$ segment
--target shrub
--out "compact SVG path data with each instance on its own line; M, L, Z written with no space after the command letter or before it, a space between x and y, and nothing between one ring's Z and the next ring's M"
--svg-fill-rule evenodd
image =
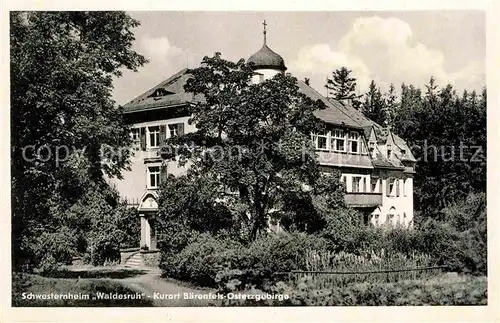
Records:
M73 231L67 227L61 227L58 231L50 233L51 232L45 232L40 235L34 245L35 254L38 258L36 261L38 265L37 270L43 273L48 273L57 269L62 264L69 264L75 254L74 252L76 243L76 239Z
M216 286L216 279L217 273L224 264L226 258L225 253L232 248L238 248L237 244L229 240L219 239L208 234L200 234L194 241L190 243L180 252L174 255L170 254L170 260L162 261L161 267L167 276L179 279L186 280L201 286Z
M275 272L305 269L305 256L308 249L324 249L328 243L323 239L302 233L291 233L293 234L269 235L263 235L247 247L226 238L212 236L208 234L201 234L193 239L187 238L188 243L180 252L162 257L161 267L165 275L173 278L185 280L204 286L219 287L224 290L227 284L234 284L233 289L241 289L250 286L261 286L278 280L281 276L275 274Z
M269 235L261 237L251 244L248 249L248 261L251 263L246 263L249 278L248 281L258 286L262 286L263 284L275 281L282 277L274 274L277 272L285 272L293 270L306 270L306 254L308 250L322 250L328 248L328 243L326 240L316 236L297 232L295 233L275 235L273 236Z
M411 249L428 254L432 256L436 264L447 266L449 271L461 272L476 275L486 275L487 271L487 254L486 241L475 230L459 231L449 223L430 219L426 221L413 233L411 238L408 243Z
M485 277L461 277L457 279L450 279L444 276L431 280L408 280L392 283L362 283L324 289L316 289L309 278L304 279L297 285L291 285L280 282L268 291L273 294L288 295L288 300L271 299L243 301L226 302L222 305L267 306L299 305L312 306L401 306L436 305L487 305L487 281Z

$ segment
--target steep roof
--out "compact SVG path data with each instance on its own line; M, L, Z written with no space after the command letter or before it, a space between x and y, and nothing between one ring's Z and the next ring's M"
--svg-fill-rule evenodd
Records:
M195 96L191 93L189 93L184 90L184 86L190 77L187 69L183 69L169 78L152 88L137 97L123 106L125 113L137 112L178 105L185 104L189 102L203 101L203 96ZM160 95L156 96L154 94L159 90L161 90Z
M199 95L195 96L191 93L185 92L184 87L190 75L187 69L183 69L169 78L135 98L123 106L125 113L144 111L185 104L189 102L203 102L203 96ZM362 125L356 120L360 120L359 114L354 117L347 107L337 101L330 100L326 98L302 81L298 81L299 91L314 100L319 100L325 104L325 109L314 112L317 117L328 123L345 126L351 128L362 129ZM155 92L161 95L155 96ZM356 111L353 107L349 108Z
M319 100L324 103L326 108L322 110L317 111L314 113L317 117L326 122L337 125L343 125L354 128L358 129L362 129L362 125L357 121L352 118L338 101L329 100L322 95L311 87L307 85L302 81L298 80L297 83L300 92L304 94L310 98L314 100Z
M404 140L384 127L369 119L349 104L345 104L333 99L325 97L302 81L298 80L297 84L299 88L299 92L304 94L315 101L319 100L325 105L325 109L316 111L315 115L322 120L327 123L362 130L366 138L370 138L370 133L373 128L379 141L385 143L390 135L392 135L392 139L399 148L405 151L405 154L398 157L402 160L415 161L410 149ZM160 109L168 108L186 104L192 102L204 102L204 95L194 95L185 91L184 86L191 75L187 69L183 69L169 78L135 98L123 106L125 113L130 113ZM378 168L395 168L399 169L404 166L398 161L390 160L379 154L376 158L371 160L372 166Z

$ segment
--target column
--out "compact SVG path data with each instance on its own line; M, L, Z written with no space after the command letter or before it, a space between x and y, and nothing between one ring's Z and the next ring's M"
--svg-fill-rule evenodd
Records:
M150 236L150 250L156 250L157 248L157 244L156 229L155 224L156 226L156 222L154 218L149 218Z
M146 245L147 245L146 239L147 233L147 220L144 213L143 215L141 212L140 216L141 228L141 233L140 246L141 248Z

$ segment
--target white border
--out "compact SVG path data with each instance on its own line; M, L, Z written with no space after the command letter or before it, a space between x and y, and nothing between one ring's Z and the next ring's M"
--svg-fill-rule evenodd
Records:
M241 1L230 0L220 1L108 1L96 0L78 1L59 0L53 1L31 0L8 0L0 2L1 10L1 69L2 81L0 87L1 111L0 124L0 152L2 171L0 175L0 203L4 206L0 225L1 241L0 257L2 274L0 293L0 322L8 322L69 321L73 322L120 321L134 322L157 321L181 322L204 321L230 322L237 321L282 321L293 322L348 321L393 322L406 321L410 322L423 321L435 322L452 321L500 321L500 315L498 291L499 282L498 271L494 271L499 259L498 246L500 195L497 151L493 145L500 140L500 130L496 122L500 116L498 89L500 85L498 73L500 54L498 43L500 34L498 26L500 3L493 1L437 0L413 1L311 1L273 1L263 0ZM472 9L487 10L487 60L486 64L488 96L488 213L489 306L485 307L342 307L330 308L326 307L248 308L149 308L145 309L131 308L55 308L10 308L11 283L10 262L10 160L9 62L6 55L9 51L8 20L8 10L193 10L228 11L238 10L267 11L341 11L370 10L375 11L438 10L457 10Z

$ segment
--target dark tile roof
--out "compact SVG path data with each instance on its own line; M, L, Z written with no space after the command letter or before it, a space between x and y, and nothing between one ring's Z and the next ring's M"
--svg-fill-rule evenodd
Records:
M298 80L299 91L314 100L319 100L324 103L326 108L315 112L315 116L326 122L332 124L350 127L358 129L362 129L362 125L351 117L346 111L343 107L342 104L337 101L333 101L326 98L318 92L311 87L307 85L302 81Z
M186 83L190 76L187 69L183 69L166 80L142 94L123 106L125 113L138 112L140 111L151 110L159 108L179 105L188 103L189 102L201 101L203 100L202 96L195 96L191 93L189 93L184 90L184 86ZM159 89L164 89L167 94L166 96L152 97L153 93Z
M374 167L376 168L380 168L399 169L403 169L404 167L398 163L389 160L384 156L378 155L377 158L375 158L371 160Z
M182 105L191 102L203 102L205 98L201 95L194 96L192 93L187 93L183 88L190 76L188 69L184 69L142 94L123 106L125 113L130 113L172 107ZM387 139L388 133L386 129L363 115L362 113L351 106L330 98L325 97L302 81L298 80L299 92L303 93L315 101L319 100L325 105L325 109L316 111L315 115L327 123L362 130L368 139L372 128L374 129L379 141L384 143ZM406 154L401 156L402 160L415 160L405 141L396 135L393 135L394 141L401 149L405 150ZM375 167L401 167L382 157L371 161ZM368 158L356 162L352 165L369 167ZM161 93L166 95L154 97L153 95L159 88Z

